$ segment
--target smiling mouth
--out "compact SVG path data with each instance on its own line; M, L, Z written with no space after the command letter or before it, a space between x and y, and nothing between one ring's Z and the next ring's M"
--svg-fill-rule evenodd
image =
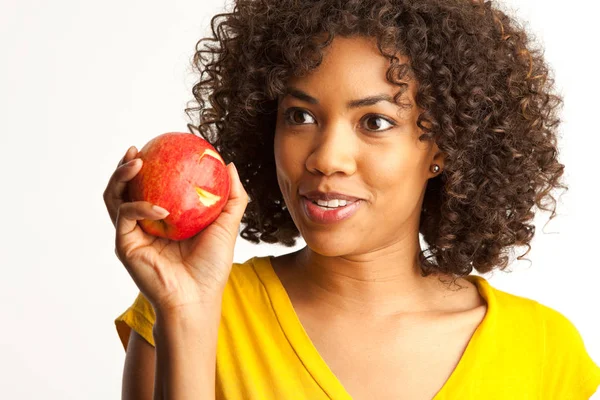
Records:
M302 196L303 197L311 202L316 205L323 208L330 209L335 209L342 208L349 205L354 203L360 200L355 200L351 201L343 200L336 201L332 204L327 201L321 201L321 204L319 204L318 200L312 200Z

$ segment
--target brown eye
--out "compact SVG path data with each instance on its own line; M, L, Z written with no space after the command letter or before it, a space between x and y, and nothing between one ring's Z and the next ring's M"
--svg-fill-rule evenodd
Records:
M301 125L305 124L305 117L302 116L310 116L310 114L303 110L294 108L292 108L287 110L284 114L285 120L291 123L292 124ZM314 123L314 118L313 121Z
M365 124L367 130L374 131L383 131L395 126L395 123L387 119L380 116L375 115L371 115L365 119L366 123ZM370 123L370 121L378 121L380 122ZM382 124L385 129L382 129Z

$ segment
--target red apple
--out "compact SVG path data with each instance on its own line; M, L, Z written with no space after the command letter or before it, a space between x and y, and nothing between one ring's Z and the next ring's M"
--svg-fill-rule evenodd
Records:
M137 222L145 232L152 235L175 240L182 240L192 237L209 225L218 217L227 202L230 190L230 178L223 159L211 144L202 138L191 133L170 132L158 136L151 140L139 151L138 155L143 161L142 168L128 184L128 193L131 201L146 201L167 209L170 213L166 218L159 220L141 220Z

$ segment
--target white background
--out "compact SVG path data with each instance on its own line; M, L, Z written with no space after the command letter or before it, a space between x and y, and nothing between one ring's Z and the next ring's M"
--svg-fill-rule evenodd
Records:
M186 131L185 104L192 99L191 87L197 78L189 67L197 39L207 35L211 16L223 8L222 1L74 1L1 0L0 5L0 210L3 222L0 237L0 386L4 399L119 399L124 353L112 320L131 304L138 290L114 254L114 232L101 195L113 170L129 145L143 146L150 138L168 131ZM592 1L515 0L510 3L546 47L546 57L555 70L557 85L565 97L560 155L570 189L559 201L558 216L543 229L549 213L539 213L536 219L537 232L529 255L532 265L525 261L512 263L513 274L496 273L485 277L497 288L540 301L566 315L577 326L593 359L600 364L600 304L598 246L598 146L598 94L597 17L600 6ZM239 238L234 261L241 262L255 255L280 254L292 250L280 247L255 246Z

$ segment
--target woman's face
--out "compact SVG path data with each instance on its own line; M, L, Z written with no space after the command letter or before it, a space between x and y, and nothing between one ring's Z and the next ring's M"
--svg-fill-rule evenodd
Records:
M436 175L429 170L434 163L443 168L443 160L435 144L417 140L421 133L416 124L419 111L414 104L415 83L411 81L402 103L410 102L413 107L401 107L386 100L359 103L355 101L374 96L394 96L400 88L388 82L385 77L390 62L378 52L375 39L360 37L347 38L336 37L326 51L321 65L308 76L288 80L288 94L279 99L274 148L278 182L291 216L307 244L313 251L326 256L361 254L395 245L418 238L418 227L422 201L427 180ZM337 210L325 211L305 198L303 194L310 191L337 192L360 199L355 203ZM325 214L334 222L321 220ZM352 211L350 217L335 220ZM335 202L326 205L335 207Z

